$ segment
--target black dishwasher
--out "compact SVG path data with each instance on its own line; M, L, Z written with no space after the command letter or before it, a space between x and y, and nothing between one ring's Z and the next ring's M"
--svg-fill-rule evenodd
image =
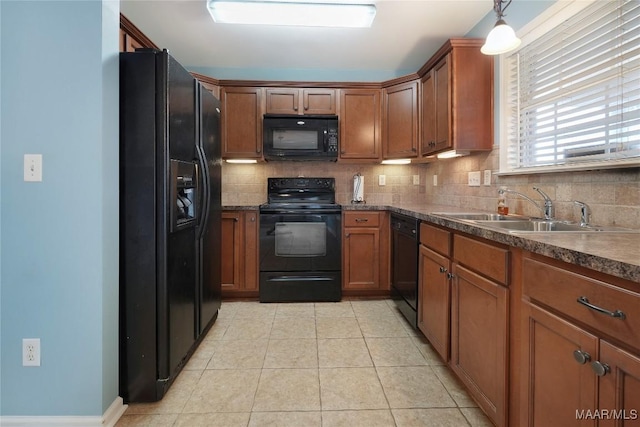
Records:
M419 241L419 220L401 214L391 213L391 231L392 235L391 248L392 259L391 268L391 286L392 296L398 308L413 327L417 327L418 291L418 263Z

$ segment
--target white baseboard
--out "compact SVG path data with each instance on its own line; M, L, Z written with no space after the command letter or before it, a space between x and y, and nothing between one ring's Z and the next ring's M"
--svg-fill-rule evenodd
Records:
M127 404L125 406L121 397L117 397L114 401L102 416L4 416L0 417L0 426L5 427L114 427L117 422L127 409Z

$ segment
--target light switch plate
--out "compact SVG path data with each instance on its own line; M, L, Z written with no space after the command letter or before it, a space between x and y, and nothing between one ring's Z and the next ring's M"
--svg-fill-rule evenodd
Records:
M413 185L419 185L420 183L420 179L419 175L413 175Z
M42 182L42 154L24 154L24 181L29 182Z
M474 186L472 187L480 186L481 182L481 172L479 171L468 172L468 186Z
M433 175L433 186L437 186L438 184L438 175Z
M386 176L384 175L379 175L379 183L378 181L379 186L385 186L386 184Z

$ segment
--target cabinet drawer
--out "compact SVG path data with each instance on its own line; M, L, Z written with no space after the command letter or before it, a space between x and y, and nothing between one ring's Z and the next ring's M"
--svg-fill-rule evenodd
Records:
M348 227L378 227L380 224L380 216L379 212L344 212L344 222L343 226Z
M499 283L506 285L508 284L508 273L509 251L505 249L462 236L455 234L453 248L454 255L454 259L460 263L490 278Z
M640 348L640 294L594 279L531 259L525 259L523 265L523 293L532 300L539 302L564 315L568 316L594 328L598 331L608 335L636 348ZM625 317L613 317L594 308L589 308L577 301L582 297L586 298L589 304L612 313L618 310L623 313Z
M451 255L451 232L446 230L429 225L425 223L420 223L420 243L447 257Z

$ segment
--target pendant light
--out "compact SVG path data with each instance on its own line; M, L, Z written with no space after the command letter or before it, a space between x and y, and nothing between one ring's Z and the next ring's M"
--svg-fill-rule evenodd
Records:
M494 27L487 36L485 43L481 49L481 53L488 55L497 55L508 52L515 49L521 44L521 40L517 38L513 29L508 25L506 23L503 18L505 9L511 4L512 0L494 0L494 10L497 15L497 21Z

